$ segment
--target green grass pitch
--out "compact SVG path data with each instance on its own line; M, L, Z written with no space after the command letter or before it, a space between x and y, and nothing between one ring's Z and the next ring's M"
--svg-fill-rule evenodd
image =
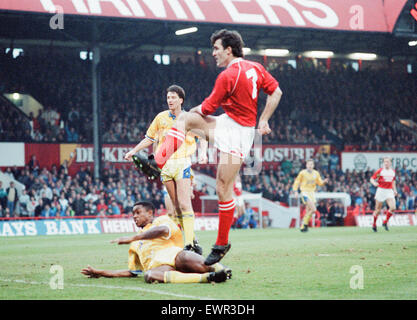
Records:
M0 300L15 299L95 299L171 300L176 299L241 299L245 300L314 299L417 299L417 227L392 227L389 232L381 229L375 234L369 228L349 227L311 229L305 234L294 229L232 230L230 234L232 249L222 261L233 269L233 277L229 282L218 284L145 284L143 277L115 279L87 279L79 271L88 264L101 269L127 269L127 246L111 244L110 240L122 235L110 234L75 236L51 236L0 238ZM64 272L64 289L50 289L50 279L55 275L49 272L52 265L61 265ZM206 231L197 233L206 255L215 239L216 232ZM350 284L360 277L358 270L363 270L363 288L352 289Z

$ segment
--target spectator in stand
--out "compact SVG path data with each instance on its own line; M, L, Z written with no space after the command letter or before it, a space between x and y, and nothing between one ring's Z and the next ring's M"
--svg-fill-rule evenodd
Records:
M321 170L325 171L326 173L329 169L330 156L326 150L320 154L319 162L320 161Z
M20 214L22 216L28 216L29 214L28 209L28 205L30 201L30 198L28 194L26 189L22 189L22 193L19 199L18 204L19 202Z
M343 204L340 202L336 202L334 206L334 213L335 225L338 226L344 226L344 211Z
M76 132L74 127L69 128L67 127L65 128L66 132L66 138L67 142L79 142L79 137L77 132Z
M284 157L281 164L281 168L284 173L285 174L289 174L291 171L293 167L292 162L288 159L285 157Z
M103 212L101 211L107 212L108 208L107 203L106 205L105 200L103 197L99 199L99 204L97 206L97 211L99 212Z
M329 169L335 171L336 171L339 164L339 157L337 151L338 150L334 150L331 154L329 158Z
M116 201L112 201L110 208L111 212L111 215L120 215L121 213L120 207L117 205Z
M245 209L243 214L238 218L237 223L237 227L242 229L255 228L257 227L257 221L255 220L255 216L257 213L251 208L249 203L245 201Z
M38 159L37 159L35 154L33 154L28 164L30 172L34 172L37 175L40 169L40 165Z
M79 216L83 215L85 207L85 202L81 197L80 193L77 193L74 201L71 205L75 213L75 215Z
M75 212L70 205L68 207L67 205L65 212L65 216L69 217L70 216L75 216Z
M43 208L40 216L43 217L49 217L50 215L50 205L48 204L46 204Z
M68 205L69 205L69 201L67 200L65 196L65 192L61 192L60 194L59 203L61 207L63 212L65 212Z
M3 183L4 182L0 181L0 204L2 207L3 208L7 207L7 193L5 189L3 187Z
M35 215L35 210L38 204L38 203L33 195L32 197L31 195L30 200L27 205L27 210L29 218L30 217L34 217Z
M35 213L35 217L39 217L42 216L42 213L44 209L44 205L43 200L42 198L39 198L37 204L35 208L34 215Z
M9 188L6 189L7 197L7 208L9 209L11 217L14 214L16 206L17 203L19 198L17 189L16 189L13 181L12 180L9 184Z
M320 214L320 223L321 227L325 227L328 225L327 221L329 213L328 210L327 205L326 205L324 200L321 200L319 203L318 207L317 205L317 210Z

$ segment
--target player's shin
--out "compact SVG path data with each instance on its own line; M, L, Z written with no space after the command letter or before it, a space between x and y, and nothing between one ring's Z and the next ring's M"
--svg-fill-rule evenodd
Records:
M312 213L308 212L309 213L306 213L303 219L303 225L308 225L312 216Z
M185 139L185 133L173 127L167 134L165 140L160 147L157 152L155 156L155 160L159 168L162 169L168 160L181 146Z
M228 244L228 240L229 232L233 222L233 217L236 205L234 200L232 198L232 200L224 202L219 202L219 223L218 234L216 242L216 245L221 245L223 246Z
M376 223L378 218L378 214L376 213L374 213L373 216L373 227L377 226L376 225Z
M391 211L387 211L386 217L384 221L383 220L383 224L387 224L392 215L393 215Z

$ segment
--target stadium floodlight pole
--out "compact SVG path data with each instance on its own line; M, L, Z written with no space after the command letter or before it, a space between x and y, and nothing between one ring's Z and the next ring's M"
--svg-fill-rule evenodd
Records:
M100 70L100 49L97 43L97 37L98 31L97 26L98 25L94 24L93 29L93 43L92 50L93 54L92 59L92 95L93 117L93 138L94 146L93 150L94 168L94 179L100 179L101 172L102 166L102 147L100 129L101 98L101 83L100 79L101 75Z

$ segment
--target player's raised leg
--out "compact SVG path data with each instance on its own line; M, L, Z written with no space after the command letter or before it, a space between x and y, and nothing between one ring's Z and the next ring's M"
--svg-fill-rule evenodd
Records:
M212 249L211 253L206 258L205 262L208 266L221 260L223 257L229 250L231 246L228 240L229 232L233 222L233 217L236 204L233 195L233 186L234 182L243 162L243 160L228 153L220 152L219 163L217 170L217 178L216 191L218 196L219 214L219 218L218 233L216 242Z
M158 167L162 169L167 161L178 149L184 141L186 133L190 130L201 137L206 138L207 141L213 141L213 133L216 126L216 122L215 117L209 116L202 117L197 111L193 111L196 107L189 112L185 112L179 115L175 124L167 134L165 139L155 156L155 160Z

